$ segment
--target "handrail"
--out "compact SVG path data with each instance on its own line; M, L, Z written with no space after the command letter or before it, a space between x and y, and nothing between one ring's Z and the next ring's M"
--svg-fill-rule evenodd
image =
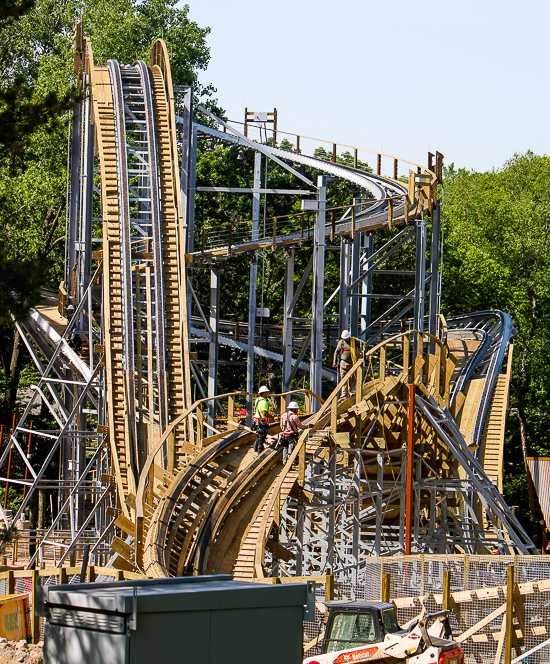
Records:
M211 230L221 228L233 227L241 225L254 223L287 219L294 217L298 217L306 215L314 215L315 211L297 211L284 215L279 215L268 217L263 217L258 220L245 220L210 226L202 226L191 231L195 233L201 232L205 228ZM380 199L369 200L358 203L351 203L339 206L325 208L325 212L334 212L346 210L355 207L360 207L364 208L369 205L375 205L384 202L396 199L403 199L408 195L405 192Z
M403 162L422 169L423 171L435 174L435 173L425 166L405 159L384 153L369 149L355 146L338 142L330 141L326 139L317 138L291 132L284 131L277 128L276 133L305 139L329 144L360 151L367 152ZM274 129L270 127L261 127L273 133ZM230 120L234 124L244 124L244 123L234 120Z

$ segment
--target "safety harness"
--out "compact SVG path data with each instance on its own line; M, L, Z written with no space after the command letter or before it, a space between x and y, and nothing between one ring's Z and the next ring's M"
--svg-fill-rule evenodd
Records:
M281 423L282 432L285 437L290 437L298 435L298 430L293 427L289 417L288 412L283 415ZM291 428L287 430L287 426ZM286 420L283 419L286 417Z

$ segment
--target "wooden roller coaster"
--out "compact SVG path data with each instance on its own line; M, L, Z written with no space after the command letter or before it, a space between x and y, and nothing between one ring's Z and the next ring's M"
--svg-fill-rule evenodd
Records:
M154 576L211 573L233 573L235 577L249 579L267 576L275 565L296 572L296 557L302 554L295 534L285 533L284 544L280 543L283 510L306 511L304 529L323 529L318 517L322 508L339 509L315 490L315 478L309 471L322 477L327 459L345 473L356 470L360 495L337 501L345 514L357 502L362 517L357 538L380 549L381 542L397 551L421 540L435 550L444 550L463 539L461 517L465 506L480 518L469 526L469 538L475 549L489 546L502 538L515 542L526 553L532 545L456 428L455 419L465 399L461 391L451 405L451 393L458 362L446 343L412 331L387 339L358 362L311 419L312 429L302 434L299 444L283 467L280 448L270 449L255 457L250 446L254 434L243 430L204 439L204 450L176 476L159 473L154 492L147 497L144 485L139 486L135 514L144 521L144 552L137 548L128 561ZM413 491L417 533L412 533L412 518L408 523L407 486ZM356 381L359 386L349 398L339 398L339 392L346 380ZM406 459L412 448L415 458L413 476L407 478ZM302 573L316 575L325 570L309 565L306 571L303 558L298 565ZM419 353L413 356L411 339L420 336ZM458 454L442 438L446 435L455 439ZM435 354L420 351L432 341L436 344ZM481 498L472 500L468 495L473 487ZM481 517L481 509L491 525L487 529ZM429 541L437 533L440 541ZM443 434L439 436L434 417Z
M225 132L193 124L189 103L184 118L176 115L168 56L162 39L155 43L148 63L94 65L91 43L77 26L74 70L86 91L85 113L73 129L73 143L85 152L83 160L99 170L96 190L90 175L71 218L69 262L58 311L69 319L61 336L47 321L51 306L39 308L20 330L35 358L37 348L46 355L37 392L59 423L59 431L36 433L54 440L49 458L69 440L71 453L61 461L57 515L32 560L43 555L56 532L71 532L62 558L88 540L94 553L116 566L157 577L228 572L241 579L322 574L329 568L343 580L358 581L369 555L422 552L478 554L499 543L520 554L537 551L502 497L502 452L511 360L512 321L503 312L482 312L446 321L438 312L439 235L437 189L443 161L410 172L408 183L397 179L397 159L392 178L374 173L255 143L215 117ZM299 214L267 221L260 233L258 218L208 233L193 226L193 138L199 130L212 139L240 144L276 162L317 189L317 198ZM284 383L290 385L310 343L311 389L290 390L276 397L283 409L291 395L305 395L305 418L309 424L285 465L277 443L278 423L270 427L273 445L257 456L251 447L256 434L235 416L235 400L252 396L244 391L192 400L195 386L201 387L189 348L203 337L190 318L190 297L197 303L215 361L218 342L249 351L249 368L255 352L282 360ZM248 345L219 335L214 298L209 323L187 277L189 266L214 265L215 258L264 247L287 250L287 283L281 356L257 347L253 319L249 322ZM324 252L326 240L341 241L340 327L348 321L359 331L358 294L398 300L380 318L362 326L367 351L325 399L321 398L323 381L335 375L323 362L323 339L332 342L323 324ZM416 238L415 287L401 298L374 294L368 280L392 255ZM359 184L370 196L344 208L327 208L324 175L315 185L286 162L292 161ZM293 358L292 309L311 270L314 276L312 324ZM11 439L33 474L21 512L33 491L44 490L48 463L34 470L18 441L24 436L32 402ZM314 253L297 291L293 291L293 252L310 244ZM425 270L427 228L425 214L433 216L431 270ZM85 337L86 360L66 342L75 331ZM387 243L374 252L371 234L379 228L393 233ZM102 251L85 250L101 224ZM424 331L425 285L429 287L430 311ZM67 301L76 302L74 316L68 316ZM350 396L339 396L346 382L352 388ZM404 320L412 308L414 313L410 330ZM180 179L179 150L183 150L183 174ZM189 182L183 198L180 183ZM508 353L508 370L501 372Z

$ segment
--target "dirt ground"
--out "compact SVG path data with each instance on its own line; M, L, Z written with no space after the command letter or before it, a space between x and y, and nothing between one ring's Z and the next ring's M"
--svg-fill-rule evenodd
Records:
M0 664L42 664L43 660L42 648L43 641L36 645L30 645L24 640L17 642L9 641L4 638L0 638Z

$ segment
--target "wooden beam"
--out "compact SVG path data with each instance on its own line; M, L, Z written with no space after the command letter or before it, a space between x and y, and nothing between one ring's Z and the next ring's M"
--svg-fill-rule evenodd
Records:
M443 588L442 609L445 610L454 611L457 620L460 620L460 607L455 601L451 593L451 574L450 570L444 570L443 575Z
M512 658L512 647L514 643L513 622L514 585L515 580L514 575L515 568L514 565L510 565L507 570L507 591L506 614L505 656L505 664L511 664Z
M382 573L382 587L381 600L384 602L390 602L391 588L391 575L388 573Z

